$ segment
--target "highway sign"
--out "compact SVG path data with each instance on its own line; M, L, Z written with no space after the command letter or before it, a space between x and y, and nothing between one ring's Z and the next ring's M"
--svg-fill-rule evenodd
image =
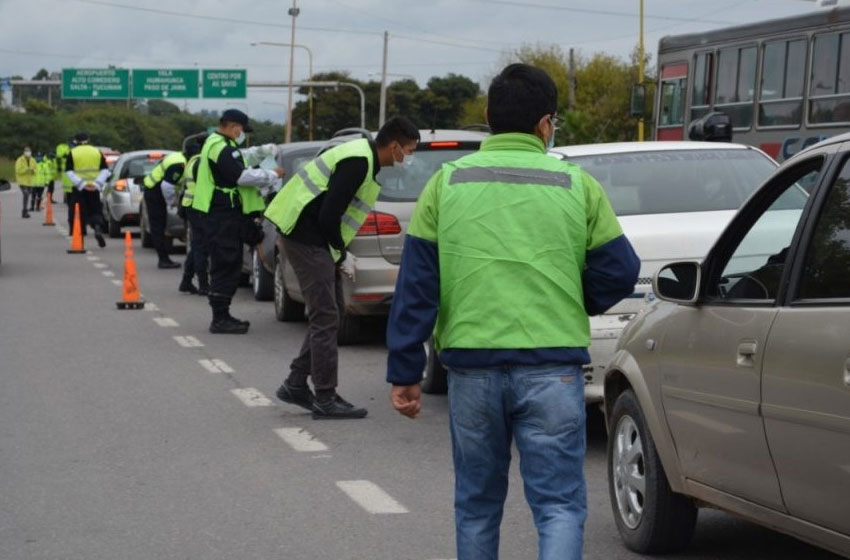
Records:
M203 72L203 97L208 98L246 98L247 82L246 70L215 70L205 69Z
M106 69L62 69L62 99L127 99L130 93L129 84L129 70L112 68Z
M197 98L199 94L199 75L197 69L133 69L132 74L132 88L133 98Z

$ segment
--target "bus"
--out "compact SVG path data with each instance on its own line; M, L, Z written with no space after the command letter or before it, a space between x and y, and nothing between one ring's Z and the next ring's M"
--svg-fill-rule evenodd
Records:
M692 122L714 111L725 113L731 121L733 141L758 147L780 162L820 140L850 130L850 6L701 33L662 37L658 52L658 84L655 102L654 140L681 140L689 138L688 130Z

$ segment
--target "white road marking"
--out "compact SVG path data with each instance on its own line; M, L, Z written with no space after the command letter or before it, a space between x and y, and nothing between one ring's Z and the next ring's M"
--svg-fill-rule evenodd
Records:
M103 272L102 270L102 275L106 277L114 277L115 275L115 273L113 271L105 270Z
M296 451L301 452L314 452L327 451L328 447L323 443L315 439L308 431L295 427L285 428L274 429L275 433Z
M198 361L205 369L211 373L234 373L234 370L227 364L223 361L218 359L203 359Z
M235 389L231 390L231 393L241 400L247 407L263 407L274 406L274 403L258 390L254 388L242 388L240 389Z
M103 269L108 268L108 265L107 264L98 262L94 262L93 265L96 268ZM91 259L91 257L87 257L90 259Z
M93 256L86 256L87 260L92 261L99 261L100 259L100 257L91 255Z
M193 336L174 336L173 338L180 346L188 348L197 347L202 347L205 345Z
M366 480L354 480L350 481L337 481L336 485L344 492L355 502L368 512L374 514L399 514L408 513L408 510L373 482Z
M122 286L123 283L122 280L114 279L113 278L112 283L117 286Z
M158 311L159 309L157 305L153 303L149 302L146 302L145 310L150 311Z
M156 317L152 319L160 326L163 327L178 327L179 325L174 319L166 317Z

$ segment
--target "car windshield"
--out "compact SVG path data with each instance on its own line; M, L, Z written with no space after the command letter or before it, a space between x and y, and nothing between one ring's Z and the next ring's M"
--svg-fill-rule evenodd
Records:
M380 201L395 202L401 202L416 201L427 182L443 164L477 151L478 143L466 145L458 149L434 149L426 144L421 144L414 154L411 163L401 170L391 167L383 167L376 177L382 187L379 197Z
M146 156L142 156L131 160L125 163L121 173L121 178L140 178L145 176L153 170L153 169L160 160L158 159L151 159Z
M673 150L566 157L568 161L578 164L601 183L616 214L620 216L652 214L700 212L738 209L749 196L775 169L776 165L764 155L756 151L739 149L711 149L707 150ZM796 208L803 208L807 196L802 189L797 189L785 202Z

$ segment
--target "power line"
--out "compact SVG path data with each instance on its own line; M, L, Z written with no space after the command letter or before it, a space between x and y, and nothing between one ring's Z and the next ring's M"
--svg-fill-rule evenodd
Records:
M639 17L639 14L630 12L620 12L608 10L592 9L553 5L532 3L523 1L507 0L472 0L481 3L497 4L514 7L561 11L599 15L614 16L634 18ZM655 19L671 21L689 22L710 23L731 25L735 22L710 20L704 20L697 18L685 18L670 16L645 15L644 19Z

